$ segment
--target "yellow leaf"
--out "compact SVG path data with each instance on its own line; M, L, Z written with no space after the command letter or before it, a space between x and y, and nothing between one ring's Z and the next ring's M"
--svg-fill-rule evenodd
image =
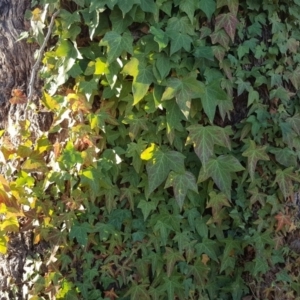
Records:
M156 145L153 143L151 143L151 146L146 149L141 153L140 157L142 160L146 160L147 161L151 159L152 159L153 156L156 149Z
M42 100L43 103L48 109L53 110L58 110L60 108L60 104L58 103L56 99L55 99L45 92L44 92Z
M109 71L107 64L104 58L100 57L101 58L96 58L95 69L95 73L93 74L98 75L107 74Z
M37 233L35 233L33 243L35 245L39 243L41 238L40 233L35 234Z
M35 8L32 12L32 21L39 21L41 20L41 16L42 10L38 8Z
M4 203L0 203L0 214L5 214L7 212L7 208L5 204Z
M7 252L7 246L8 238L2 234L4 233L2 232L0 232L1 233L0 240L0 253L2 254L6 254Z
M12 217L10 218L5 220L1 223L0 227L1 231L8 232L8 231L13 232L18 232L19 230L19 226L18 219L16 217Z

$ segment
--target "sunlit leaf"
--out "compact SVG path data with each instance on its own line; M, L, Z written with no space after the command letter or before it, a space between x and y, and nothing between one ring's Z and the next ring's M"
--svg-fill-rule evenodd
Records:
M191 99L197 98L204 93L205 89L203 83L199 81L191 74L191 76L180 79L178 78L173 78L169 79L167 83L167 87L164 93L163 92L162 100L169 100L175 98L178 105L180 109L186 118L188 118L190 110L191 104Z

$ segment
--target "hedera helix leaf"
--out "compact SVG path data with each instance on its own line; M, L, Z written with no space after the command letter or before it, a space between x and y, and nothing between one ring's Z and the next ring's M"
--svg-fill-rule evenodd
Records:
M164 255L164 259L168 262L166 263L167 267L167 276L169 277L172 275L175 265L178 261L184 261L184 256L183 258L182 254L177 251L175 251L171 248L170 247L166 247L166 252Z
M196 79L192 73L188 76L183 78L170 78L167 82L167 87L165 91L162 96L162 100L169 100L175 98L178 105L184 116L188 119L189 114L191 105L191 100L197 98L202 94L204 94L205 88L204 84Z
M158 205L154 202L143 200L141 200L138 205L138 209L139 207L142 211L144 218L144 220L145 222L148 217L151 211L155 210L157 206Z
M294 193L293 186L293 182L300 182L300 176L293 171L294 168L292 167L282 170L280 169L276 170L276 177L274 183L278 183L279 187L285 198L286 198L293 194Z
M189 190L191 190L197 193L198 193L198 189L197 187L196 180L193 174L187 171L184 172L186 173L177 173L173 171L171 171L167 179L165 186L165 188L171 187L172 186L174 191L174 195L177 203L179 206L181 210L188 191Z
M165 151L158 149L154 154L151 160L147 163L146 167L148 175L149 186L149 190L148 194L150 195L159 185L165 181L168 175L171 170L180 173L184 172L184 162L185 156L178 152L174 151Z
M157 78L158 82L160 80L158 79L163 80L170 72L171 68L171 64L169 56L168 56L164 53L158 53L156 56L156 65L155 65L159 73L160 77L161 78Z
M193 23L194 15L195 11L197 7L196 7L197 5L195 0L184 0L186 1L181 1L179 7L181 11L185 12L188 16L191 22L192 23Z
M214 80L204 87L204 89L200 96L204 111L212 124L215 116L216 108L219 103L219 101L230 101L229 97L226 93L220 86L220 81L218 80Z
M88 239L88 233L93 231L92 230L91 225L86 222L82 223L73 225L69 234L72 239L76 238L77 242L84 246L86 246Z
M65 28L69 29L71 25L75 23L80 22L80 16L78 11L76 11L73 13L71 13L65 10L66 9L61 9L60 12L60 16Z
M195 279L196 284L200 286L205 286L205 284L207 280L207 276L209 269L208 267L204 265L204 264L201 260L201 258L197 258L195 262L191 265L189 265L189 269L188 276L192 275Z
M231 185L232 181L231 174L233 172L238 172L244 170L244 168L236 158L230 155L222 155L216 158L210 158L205 166L202 167L198 178L198 183L202 182L211 177L222 192L224 192L228 199L231 199Z
M242 153L243 156L248 157L248 170L250 174L251 179L253 182L255 175L255 171L258 160L269 160L269 157L266 151L267 146L257 146L255 142L252 140L250 140L248 149Z
M123 296L126 297L130 295L130 299L134 300L138 300L142 299L149 300L151 299L149 294L148 285L146 284L137 283L134 281L128 292Z
M185 16L180 18L178 17L173 17L168 20L168 24L166 28L166 31L172 33L170 32L180 33L178 32L192 36L195 35L195 29L193 25L191 23L187 16Z
M227 51L229 48L229 46L230 38L226 32L224 31L226 30L220 29L222 30L214 31L210 36L213 44L217 44L217 43L224 47Z
M171 144L173 144L175 136L175 130L177 130L181 132L185 129L184 128L181 123L181 121L185 119L184 115L183 115L178 106L174 101L166 101L163 103L166 110L167 132L167 135L169 140Z
M153 143L151 143L151 146L146 149L141 153L140 157L142 160L146 160L147 161L151 159L152 159L153 156L157 148L155 144Z
M140 0L140 6L142 10L146 12L155 13L157 11L157 7L155 2L153 1L155 0Z
M203 165L206 165L209 159L214 153L214 145L217 145L228 148L230 151L231 147L229 136L229 132L228 128L223 128L215 126L192 125L186 129L190 132L186 143L194 145L195 152L201 161Z
M216 17L215 31L217 31L223 28L224 28L226 32L229 36L231 39L233 43L234 41L234 40L236 29L238 22L237 18L236 17L233 13L229 13L225 14L221 14Z
M169 42L169 38L167 34L162 29L151 26L149 32L153 34L154 38L154 42L155 40L157 42L159 46L159 50L160 52L165 48L166 48Z
M193 41L191 37L187 34L179 32L172 31L168 31L168 36L169 36L171 40L170 55L171 56L182 48L188 52L191 50L191 45Z
M172 276L163 278L164 282L163 286L162 286L167 293L168 297L168 300L172 300L175 299L175 293L177 295L183 291L183 287L180 281L180 276L176 275L174 275ZM183 298L181 297L180 297L181 299Z
M219 213L220 211L224 206L229 207L231 206L225 194L223 193L218 193L218 194L214 191L213 191L209 193L210 198L206 206L206 208L212 208L212 214L213 216Z
M239 4L239 0L217 0L217 8L218 8L222 7L226 5L228 6L229 10L232 14L237 15Z
M133 48L132 46L133 42L133 38L130 33L126 32L124 32L121 36L118 32L110 31L105 34L105 35L102 40L101 40L99 45L102 46L106 46L107 48L107 59L108 63L111 63L116 59L125 51L131 54L133 54Z
M204 253L205 254L206 254L212 259L217 262L218 262L218 255L217 257L218 251L217 242L213 240L207 238L203 238L202 242L195 245L195 247L197 251L197 255L199 256Z
M123 14L123 17L125 17L126 13L128 13L132 8L134 4L140 4L140 1L138 0L118 0L118 5Z
M206 15L209 20L211 19L212 15L215 11L216 9L216 4L215 0L200 0L198 6Z
M134 79L132 85L132 94L133 92L134 101L133 105L136 105L146 94L147 93L151 83L155 80L153 75L151 66L148 66L143 62L134 57L124 66L123 71L123 73L128 74L134 77Z

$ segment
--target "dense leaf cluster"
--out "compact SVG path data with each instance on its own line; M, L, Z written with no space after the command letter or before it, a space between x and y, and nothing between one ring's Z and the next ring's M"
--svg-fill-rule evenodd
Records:
M19 218L27 220L23 226L34 229L34 242L48 241L49 249L44 257L35 257L35 265L40 260L41 268L29 265L25 280L31 282L30 299L164 299L239 299L247 295L270 299L275 294L283 299L294 299L300 291L295 250L289 249L287 237L298 234L293 203L300 178L298 168L300 145L299 87L300 77L300 1L234 0L77 0L68 1L43 0L34 2L31 13L32 37L41 45L50 16L59 9L48 50L44 55L41 74L45 87L38 110L52 111L54 120L49 131L40 133L36 140L30 140L30 121L22 121L17 125L21 143L17 146L11 144L6 134L2 132L1 163L6 165L6 174L0 177L1 252L5 253L7 241L6 232L19 231Z

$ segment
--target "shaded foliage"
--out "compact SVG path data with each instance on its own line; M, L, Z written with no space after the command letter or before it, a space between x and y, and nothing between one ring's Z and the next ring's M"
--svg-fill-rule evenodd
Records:
M280 1L174 0L102 0L37 1L29 14L32 24L31 35L41 46L45 37L44 28L55 11L60 9L47 51L44 55L41 76L45 83L39 110L53 113L53 124L31 141L30 121L19 121L20 138L17 146L12 145L4 131L0 151L7 170L1 180L0 208L2 214L0 251L6 253L7 239L5 233L19 230L19 218L24 217L34 233L34 245L46 241L49 246L48 252L31 263L24 277L31 285L28 299L221 299L240 299L244 296L291 299L299 294L297 251L295 246L298 236L296 193L300 179L298 172L299 149L299 37L300 1ZM43 265L42 272L37 266L37 262Z

